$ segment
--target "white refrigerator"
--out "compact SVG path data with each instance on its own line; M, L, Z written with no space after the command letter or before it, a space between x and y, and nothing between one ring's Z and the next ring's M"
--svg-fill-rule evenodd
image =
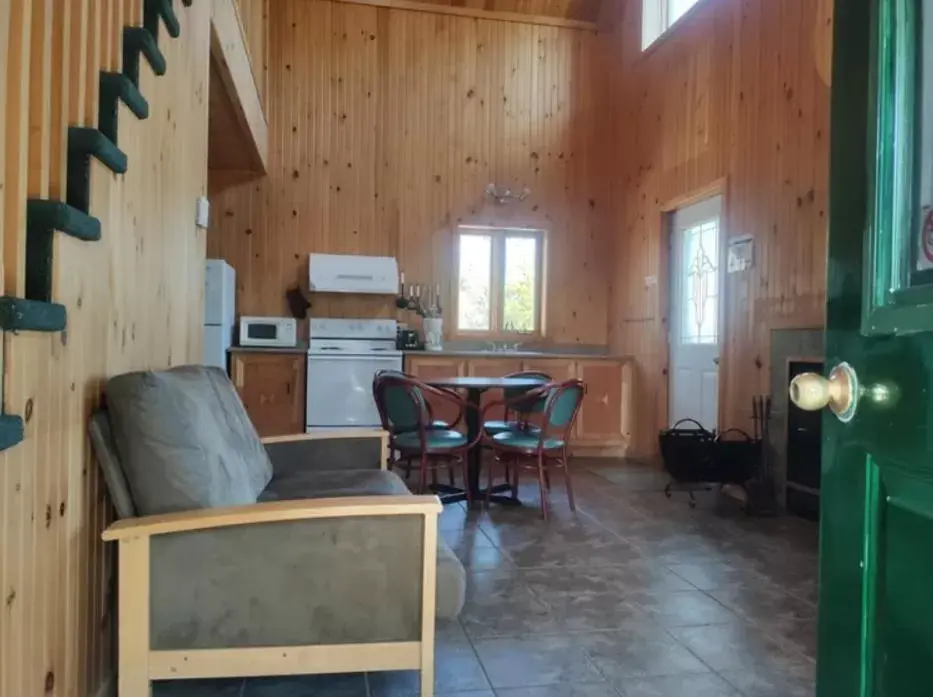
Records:
M233 343L235 316L235 270L223 260L209 258L206 262L205 285L204 353L203 361L204 365L220 367L227 371L228 350Z

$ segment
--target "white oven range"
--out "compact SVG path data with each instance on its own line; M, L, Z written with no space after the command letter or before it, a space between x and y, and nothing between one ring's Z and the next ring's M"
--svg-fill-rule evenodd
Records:
M310 323L307 371L306 422L308 432L346 428L367 428L380 426L380 420L372 393L372 384L375 373L382 370L402 370L402 352L396 349L397 321L382 319L346 319L312 318Z

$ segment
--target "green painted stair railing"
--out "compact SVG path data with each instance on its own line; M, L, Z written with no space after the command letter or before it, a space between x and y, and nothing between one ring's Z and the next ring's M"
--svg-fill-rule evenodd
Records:
M165 58L158 46L155 38L149 30L144 27L125 27L123 34L124 41L123 54L123 73L139 88L139 81L141 56L145 57L154 73L160 76L165 74L167 67Z
M67 311L63 305L51 301L52 285L54 234L58 231L84 241L93 242L101 239L101 221L90 214L90 179L91 159L95 158L116 174L124 174L128 167L128 157L118 146L119 102L123 103L140 120L148 119L149 103L139 90L141 61L144 57L156 75L164 75L167 69L166 58L158 46L159 24L163 22L170 36L178 37L182 29L171 0L144 0L143 26L123 28L123 73L104 71L100 73L99 115L98 128L69 126L68 138L66 202L30 198L27 204L27 229L25 298L0 296L0 330L16 333L26 331L51 332L63 331L67 325ZM22 417L0 413L0 451L13 447L24 439L24 423ZM192 6L192 0L181 0L186 7Z
M114 144L118 144L118 125L119 105L122 101L138 119L143 120L147 119L149 115L149 103L129 77L122 73L108 72L101 72L100 77L99 112L99 130Z
M158 27L160 18L163 21L169 34L174 38L180 37L181 26L172 6L171 0L145 0L144 5L144 27L149 30L153 37L158 38Z

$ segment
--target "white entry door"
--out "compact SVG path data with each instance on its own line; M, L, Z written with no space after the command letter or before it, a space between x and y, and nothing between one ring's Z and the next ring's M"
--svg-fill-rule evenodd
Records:
M669 417L672 425L682 419L691 417L710 430L718 428L718 368L720 352L720 302L721 288L720 259L722 198L717 196L676 211L671 217L671 232L670 277L671 281L670 324Z

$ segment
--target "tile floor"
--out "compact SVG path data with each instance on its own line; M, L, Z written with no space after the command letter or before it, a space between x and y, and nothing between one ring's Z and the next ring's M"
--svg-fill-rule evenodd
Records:
M522 486L523 508L467 511L461 504L446 508L440 523L441 534L460 557L468 571L467 601L458 622L438 627L436 667L438 697L811 697L814 692L817 536L816 525L797 518L752 519L745 516L732 501L710 494L700 495L697 510L688 509L684 493L668 501L661 492L665 478L657 470L621 462L577 461L575 485L579 507L575 515L569 509L563 489L555 481L551 522L546 524L538 517L536 486ZM364 675L158 684L155 697L415 697L419 693L416 673L385 673Z

